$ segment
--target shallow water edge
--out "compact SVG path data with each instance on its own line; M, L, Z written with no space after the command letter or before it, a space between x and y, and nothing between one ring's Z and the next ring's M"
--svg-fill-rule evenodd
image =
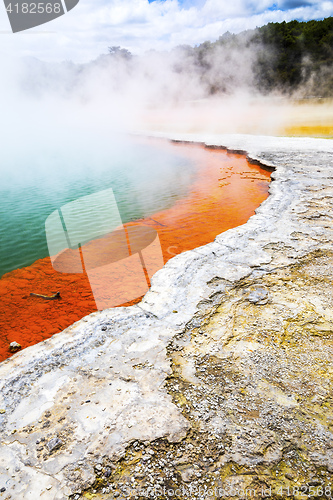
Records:
M183 158L192 163L196 173L186 193L181 197L169 200L171 206L155 212L144 218L136 219L124 225L127 231L132 231L132 227L148 226L147 230L156 230L163 254L164 263L177 254L213 242L216 236L226 230L245 223L268 194L268 185L271 173L247 162L245 155L231 154L219 149L209 149L196 145L170 145L169 141L158 139L149 139L153 151L157 147L167 152L171 149ZM91 280L86 271L75 275L69 258L65 266L52 265L49 257L36 261L30 266L10 272L0 279L0 293L2 304L0 311L0 362L12 355L9 349L11 342L17 342L24 348L44 340L61 331L90 313L117 305L128 306L139 302L148 288L147 283L135 293L132 273L127 274L132 278L126 287L119 279L121 296L116 302L116 286L110 282L110 274L106 273L106 268L102 267L101 272L94 277L95 287L92 286ZM96 242L97 246L88 249L89 245L83 247L90 261L97 268L102 266L101 261L107 262L108 255L114 255L115 250L112 246L112 239L104 238ZM56 291L60 292L60 300L50 302L31 296L31 292L52 296ZM121 240L117 240L118 252L121 248ZM145 137L138 142L148 142ZM126 242L124 252L128 251ZM96 301L99 296L98 307Z

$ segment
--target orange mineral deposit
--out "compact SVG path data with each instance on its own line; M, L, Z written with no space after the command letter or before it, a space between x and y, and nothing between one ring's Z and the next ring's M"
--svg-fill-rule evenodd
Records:
M177 254L212 242L217 235L229 229L244 224L267 197L270 178L270 172L257 165L250 164L243 155L228 153L221 149L208 149L200 145L190 145L178 144L181 153L192 159L198 166L195 180L189 189L186 197L177 200L171 207L140 220L125 224L127 228L137 225L153 227L158 233L165 262ZM0 279L1 308L0 313L0 362L13 354L8 350L11 342L16 341L24 348L37 343L59 332L88 314L97 310L87 274L59 273L53 269L50 258L44 258L25 268L16 270L6 274ZM34 293L51 296L60 291L61 299L47 300L29 294ZM126 305L139 302L143 297L139 297Z

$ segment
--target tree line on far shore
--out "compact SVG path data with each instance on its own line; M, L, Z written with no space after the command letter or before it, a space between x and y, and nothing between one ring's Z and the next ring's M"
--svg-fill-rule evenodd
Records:
M60 63L45 62L32 58L27 58L23 61L24 69L21 85L24 91L36 96L54 92L67 97L74 95L87 102L97 97L106 99L116 95L116 100L123 100L134 105L139 102L154 106L187 101L196 101L212 96L231 95L243 92L252 96L261 95L283 95L298 99L309 98L333 98L333 16L320 21L270 23L262 27L242 32L236 35L228 32L222 35L214 42L207 41L196 46L184 45L179 46L170 51L161 51L151 50L141 55L133 55L128 49L117 46L110 46L108 52L89 62L80 64L67 61Z
M205 42L195 47L184 45L177 47L172 51L174 56L173 68L176 73L189 73L198 77L205 87L208 94L231 93L238 88L244 86L257 90L262 94L268 94L276 91L288 94L297 94L301 97L333 97L333 16L323 20L303 22L296 21L277 23L270 23L262 27L242 32L236 35L228 32L223 35L215 42ZM131 61L132 55L128 50L117 47L109 47L109 52L111 56Z

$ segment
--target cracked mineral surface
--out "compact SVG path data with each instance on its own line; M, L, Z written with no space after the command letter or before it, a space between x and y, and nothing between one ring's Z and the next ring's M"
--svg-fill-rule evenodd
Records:
M1 442L0 455L0 499L60 500L86 498L108 499L151 498L159 499L276 498L330 498L333 494L333 309L332 279L333 275L333 144L331 140L238 136L168 135L170 139L196 141L246 152L251 159L274 169L269 197L246 224L221 234L213 243L176 256L153 277L151 289L140 304L127 308L112 309L90 315L58 335L18 353L0 365L1 392L0 401Z

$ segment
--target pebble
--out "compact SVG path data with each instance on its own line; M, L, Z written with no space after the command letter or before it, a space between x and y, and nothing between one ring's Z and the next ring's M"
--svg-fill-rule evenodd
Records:
M10 343L9 348L10 352L17 352L20 348L21 350L21 345L15 341L14 341Z
M63 443L61 439L57 438L53 438L47 443L47 447L50 453L51 453L60 447Z
M264 301L268 298L268 291L261 287L257 287L256 289L252 290L248 296L248 301L254 304Z

